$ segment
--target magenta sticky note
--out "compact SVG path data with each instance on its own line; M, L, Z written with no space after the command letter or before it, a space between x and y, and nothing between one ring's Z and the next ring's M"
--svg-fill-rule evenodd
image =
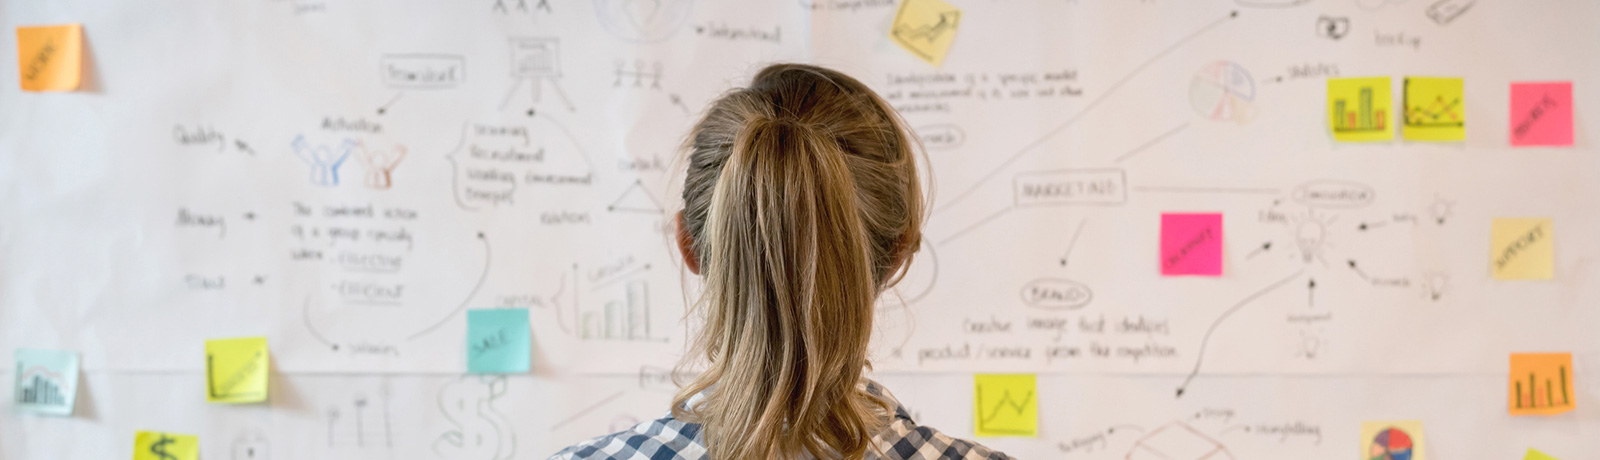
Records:
M1569 146L1573 144L1573 99L1572 86L1570 82L1517 82L1511 84L1510 118L1510 138L1512 146Z
M1164 213L1161 217L1160 263L1162 276L1194 275L1199 276L1221 276L1223 256L1223 222L1221 213Z

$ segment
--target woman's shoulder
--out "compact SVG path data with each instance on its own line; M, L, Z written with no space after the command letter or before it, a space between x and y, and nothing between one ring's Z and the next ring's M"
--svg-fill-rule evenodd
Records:
M912 418L908 410L883 387L875 382L869 382L866 391L891 403L895 410L894 418L886 429L873 438L881 458L869 452L869 458L879 458L886 460L1008 460L1014 458L972 441L949 436L931 427L920 425Z
M549 460L630 460L635 459L696 460L705 458L705 450L700 431L700 425L681 421L670 415L661 418L640 423L626 430L598 437L566 448L551 456Z

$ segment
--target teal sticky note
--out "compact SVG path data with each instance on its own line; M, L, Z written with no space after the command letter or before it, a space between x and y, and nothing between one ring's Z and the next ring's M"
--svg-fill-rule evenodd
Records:
M14 355L15 359L14 406L17 412L64 416L71 415L74 407L79 375L79 360L76 352L68 350L16 349Z
M467 354L468 372L478 374L501 373L522 373L530 371L531 331L527 309L480 309L468 311Z

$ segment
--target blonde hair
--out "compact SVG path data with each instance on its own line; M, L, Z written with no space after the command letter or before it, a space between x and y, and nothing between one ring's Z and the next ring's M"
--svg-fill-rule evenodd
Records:
M690 358L705 357L707 368L674 397L674 416L700 424L712 459L829 457L861 458L892 415L889 403L866 392L862 384L877 295L898 280L920 240L923 204L912 143L902 121L889 105L859 81L836 71L809 65L779 64L762 69L747 88L733 90L716 100L690 133L682 226L704 277L704 290L698 306L707 318ZM704 399L689 408L688 399L714 386Z

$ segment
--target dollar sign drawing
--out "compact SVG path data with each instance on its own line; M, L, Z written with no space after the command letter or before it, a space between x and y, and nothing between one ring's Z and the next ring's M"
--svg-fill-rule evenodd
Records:
M492 406L494 401L506 393L506 379L502 376L467 376L448 385L440 392L439 401L441 412L456 428L439 435L433 446L434 451L442 458L458 460L509 460L515 452L515 435L509 420Z
M162 460L177 460L176 457L166 452L167 445L173 443L174 439L164 434L158 439L158 440L150 445L149 451Z

